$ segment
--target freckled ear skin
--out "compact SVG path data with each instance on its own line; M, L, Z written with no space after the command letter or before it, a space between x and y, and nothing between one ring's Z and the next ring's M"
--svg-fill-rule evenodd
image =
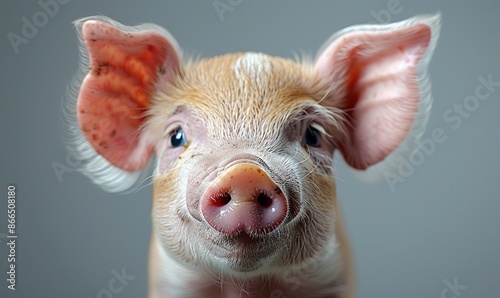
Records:
M76 24L81 27L81 37L88 52L89 60L89 71L82 84L79 93L77 103L77 116L80 127L84 135L95 151L115 166L129 172L141 170L148 162L153 152L153 144L141 130L145 118L144 114L150 105L151 95L155 88L158 81L170 80L180 69L181 57L177 44L167 31L152 25L145 25L138 27L127 27L112 21L90 19L83 20Z
M431 103L428 81L426 77L426 69L436 42L439 31L439 15L412 18L398 23L383 25L370 25L350 27L334 35L317 57L315 67L320 77L331 91L326 101L331 101L342 107L350 120L350 131L341 142L340 149L346 161L355 168L364 169L382 160L399 146L407 136L415 121L425 119ZM424 129L423 125L416 130ZM410 134L418 134L417 130Z

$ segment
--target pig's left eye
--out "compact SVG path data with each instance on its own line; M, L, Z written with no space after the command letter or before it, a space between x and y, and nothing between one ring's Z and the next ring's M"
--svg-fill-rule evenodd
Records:
M320 144L321 137L320 132L313 124L309 124L305 132L303 141L305 145L312 147L320 147L321 143Z
M179 128L179 129L174 130L171 134L170 141L172 147L174 148L183 146L187 145L187 142L183 130Z

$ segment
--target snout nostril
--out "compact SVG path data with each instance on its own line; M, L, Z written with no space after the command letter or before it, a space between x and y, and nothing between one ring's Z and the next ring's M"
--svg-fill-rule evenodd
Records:
M223 193L218 193L213 196L212 195L211 201L212 199L212 205L220 207L225 205L229 203L231 200L231 196L230 194L226 192L221 192Z
M289 205L287 195L288 189L279 187L261 167L251 163L237 163L222 171L214 181L207 185L205 191L200 197L199 202L200 216L202 220L218 232L228 235L236 236L241 234L250 235L262 235L270 233L278 229L286 220L289 213Z
M269 207L272 203L272 198L265 193L262 192L258 194L257 200L261 206L265 207Z

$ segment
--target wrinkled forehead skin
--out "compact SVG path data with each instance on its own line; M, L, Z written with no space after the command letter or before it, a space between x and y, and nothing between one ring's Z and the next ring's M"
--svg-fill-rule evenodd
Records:
M317 77L316 72L312 66L306 63L298 63L291 60L254 53L240 53L226 55L189 63L182 69L180 75L171 83L159 83L158 92L150 112L152 123L162 122L156 118L174 114L179 107L185 107L204 123L212 139L222 142L231 140L250 141L257 139L275 141L278 133L295 119L323 115L325 122L341 122L342 116L335 107L324 107L319 102L327 95L328 91ZM338 123L324 123L324 125L333 124L338 125Z

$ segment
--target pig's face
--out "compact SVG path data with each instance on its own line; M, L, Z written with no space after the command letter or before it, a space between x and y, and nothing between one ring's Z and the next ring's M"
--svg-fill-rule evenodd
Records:
M332 164L333 152L345 129L346 121L340 108L320 102L327 96L327 91L311 66L261 54L245 53L218 57L187 65L182 75L162 89L169 90L168 94L160 92L155 95L147 128L154 133L158 163L156 171L153 214L155 233L159 234L163 246L183 261L212 268L228 268L235 272L267 272L289 267L315 255L329 243L335 242L334 231L336 204ZM224 202L215 210L205 210L203 206L210 205L214 199L209 193L220 191L226 194L238 192L251 198L255 191L267 187L255 209L251 201L246 207L239 203ZM238 165L251 165L270 179L267 186L259 185L259 174L248 173L238 178Z
M155 25L127 27L106 18L89 18L76 23L83 43L83 81L76 86L77 99L69 109L77 120L71 129L74 145L79 147L84 173L108 190L117 191L125 189L141 178L141 173L155 152L157 163L154 178L153 239L170 258L197 270L201 268L213 274L248 277L276 273L301 265L325 253L333 263L315 272L316 281L326 277L333 285L337 273L343 271L337 248L346 247L340 232L332 165L333 153L338 148L348 164L357 169L365 169L383 160L396 149L411 149L423 132L431 102L426 69L439 32L439 16L413 18L394 24L350 27L334 35L326 44L314 63L299 62L253 53L227 55L205 60L183 63L178 45L168 32Z

